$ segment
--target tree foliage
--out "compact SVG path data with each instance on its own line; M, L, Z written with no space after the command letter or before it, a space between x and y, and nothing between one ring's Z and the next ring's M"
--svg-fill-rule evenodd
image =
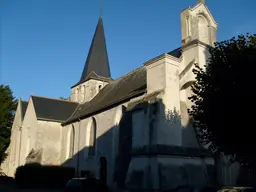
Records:
M197 65L193 71L196 76L196 82L192 86L193 95L189 99L194 103L189 113L193 118L195 127L197 131L199 138L203 144L210 144L216 148L216 150L232 156L234 160L238 160L243 165L250 165L255 171L256 161L255 148L256 144L254 143L255 135L255 112L256 104L255 102L256 94L254 86L255 79L256 53L256 35L247 34L234 37L229 40L216 43L214 47L210 48L210 57L204 70Z
M0 85L0 163L3 161L7 154L5 152L9 144L10 140L11 128L13 123L15 112L17 105L17 101L13 95L13 94L9 86L5 85Z
M70 101L70 97L66 98L64 97L60 97L61 101L62 100Z

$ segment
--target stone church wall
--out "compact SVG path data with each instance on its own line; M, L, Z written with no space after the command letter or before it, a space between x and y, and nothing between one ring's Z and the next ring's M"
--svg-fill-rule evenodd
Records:
M117 154L118 146L118 140L119 122L122 116L122 105L116 107L82 120L69 125L64 126L62 130L62 137L61 164L65 166L72 166L76 168L79 167L77 174L81 175L81 172L86 171L91 171L94 176L99 177L99 169L100 165L99 160L101 157L105 157L107 161L107 182L111 185L113 182L113 176L115 160ZM88 156L89 143L90 137L90 130L93 119L95 120L96 124L96 152L95 156ZM69 156L70 144L70 137L72 126L74 127L75 132L74 136L75 140L74 145L74 152L73 156Z
M20 156L20 165L22 165L26 163L26 158L32 148L36 149L37 133L38 128L40 127L37 121L37 120L33 104L30 99L26 113L23 121L22 128L21 145Z
M13 125L12 127L11 138L10 144L6 152L7 152L8 155L4 162L1 165L3 172L9 176L14 176L16 168L17 168L19 162L20 144L21 133L20 128L22 124L22 121L20 107L20 102L19 104L16 111L16 112Z
M54 165L59 165L60 163L61 145L62 127L60 123L47 121L38 121L39 129L38 128L37 133L36 150L38 150L43 149L42 156L41 164Z

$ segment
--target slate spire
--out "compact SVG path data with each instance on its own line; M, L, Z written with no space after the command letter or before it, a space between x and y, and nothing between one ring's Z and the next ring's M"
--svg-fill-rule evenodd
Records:
M198 3L202 3L205 4L205 0L198 0Z
M111 78L109 63L108 58L106 43L103 24L102 15L100 15L95 32L93 38L88 54L82 74L79 82L83 82L87 80L92 74L100 77L107 78Z

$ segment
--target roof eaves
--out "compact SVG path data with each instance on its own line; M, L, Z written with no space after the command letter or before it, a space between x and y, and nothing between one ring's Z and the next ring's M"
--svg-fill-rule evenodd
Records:
M31 95L29 96L33 98L34 97L46 99L53 100L57 100L58 101L71 103L78 104L78 102L71 101L69 100L65 100L58 98L53 98L42 96L35 95Z
M53 119L49 119L45 118L37 117L37 120L45 121L49 121L54 122L62 123L65 121L61 120Z

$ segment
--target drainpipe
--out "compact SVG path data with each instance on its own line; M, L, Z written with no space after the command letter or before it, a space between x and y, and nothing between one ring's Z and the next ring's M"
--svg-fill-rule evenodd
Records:
M80 144L80 130L81 124L81 120L79 117L78 121L79 119L79 125L78 129L79 127L78 131L79 135L78 133L78 145L77 160L77 177L79 178L80 177L79 172L79 168L80 164L79 166L80 154L79 156L80 150L79 152Z

